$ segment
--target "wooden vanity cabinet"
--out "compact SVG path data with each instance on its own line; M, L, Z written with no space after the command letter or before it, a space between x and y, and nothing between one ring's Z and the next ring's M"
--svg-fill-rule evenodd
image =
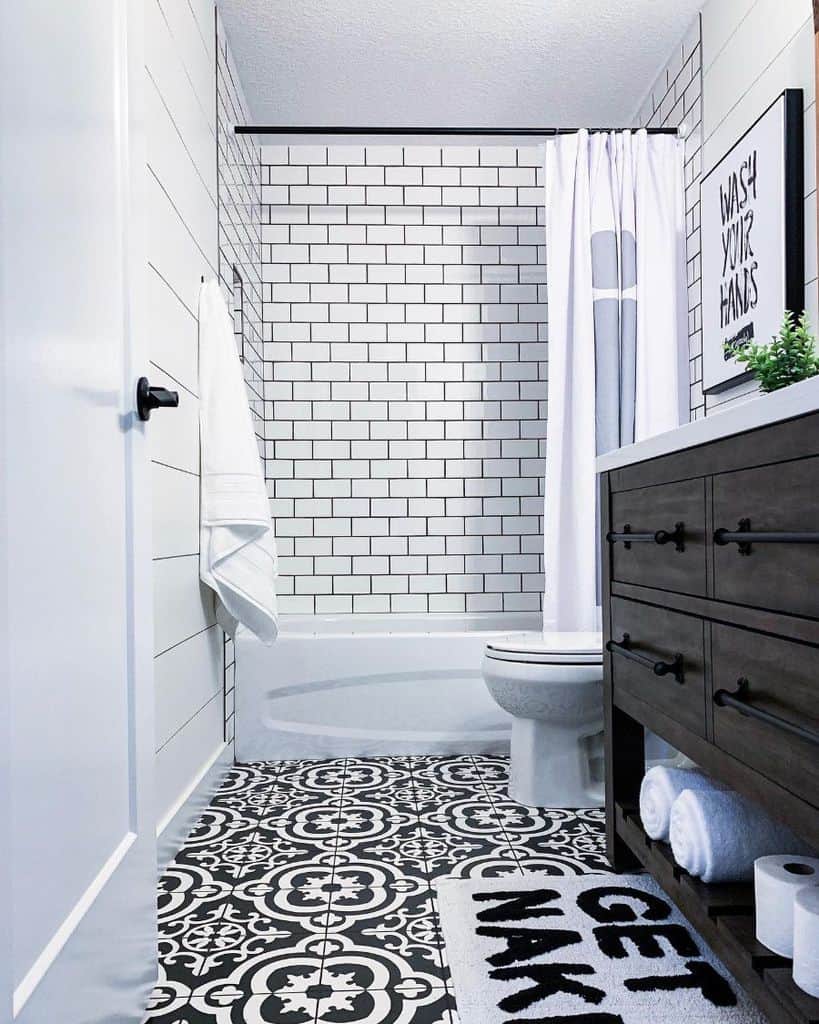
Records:
M735 790L753 800L819 850L819 413L813 413L603 472L600 477L607 789L606 810L608 854L617 871L643 866L651 872L774 1024L819 1024L819 1003L792 984L790 962L761 947L754 938L753 885L706 886L677 867L667 845L650 840L642 829L638 807L639 786L644 772L644 733L650 729Z

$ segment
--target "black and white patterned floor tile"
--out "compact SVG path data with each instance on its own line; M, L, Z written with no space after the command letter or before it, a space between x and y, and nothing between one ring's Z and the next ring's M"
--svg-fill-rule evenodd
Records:
M419 756L252 763L234 767L159 883L160 981L153 993L146 1024L457 1024L434 892L435 881L443 876L491 877L535 871L569 874L606 870L602 812L525 808L508 798L508 758L466 755L445 757Z

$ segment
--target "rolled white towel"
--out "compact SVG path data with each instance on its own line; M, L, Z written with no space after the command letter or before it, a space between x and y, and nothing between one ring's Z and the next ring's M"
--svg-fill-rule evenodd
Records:
M645 774L641 784L639 799L639 811L644 830L651 839L668 841L671 810L672 805L683 790L688 789L695 790L720 789L725 788L695 768L681 768L659 765L650 768Z
M811 850L786 827L775 822L756 806L732 791L708 789L697 791L686 788L675 801L671 809L670 842L674 859L684 870L708 883L751 881L755 858L774 854L809 854Z

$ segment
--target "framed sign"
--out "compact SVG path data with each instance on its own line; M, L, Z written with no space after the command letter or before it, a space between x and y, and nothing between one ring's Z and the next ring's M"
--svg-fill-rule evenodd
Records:
M752 343L766 343L778 332L786 308L798 316L804 307L803 90L788 89L765 111L701 182L702 329L703 333L703 388L706 393L718 392L752 375L731 355Z

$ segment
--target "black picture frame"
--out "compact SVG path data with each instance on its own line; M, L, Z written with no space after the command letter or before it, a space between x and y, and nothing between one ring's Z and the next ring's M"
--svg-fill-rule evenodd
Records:
M802 89L788 88L776 97L733 144L700 182L701 208L703 187L711 176L719 172L724 163L777 104L783 103L783 156L784 284L784 308L798 313L804 308L805 297L804 157L804 102ZM754 377L753 371L739 371L728 379L709 385L705 379L705 349L710 340L706 335L706 324L703 316L702 328L703 374L703 394L711 395L720 393Z

